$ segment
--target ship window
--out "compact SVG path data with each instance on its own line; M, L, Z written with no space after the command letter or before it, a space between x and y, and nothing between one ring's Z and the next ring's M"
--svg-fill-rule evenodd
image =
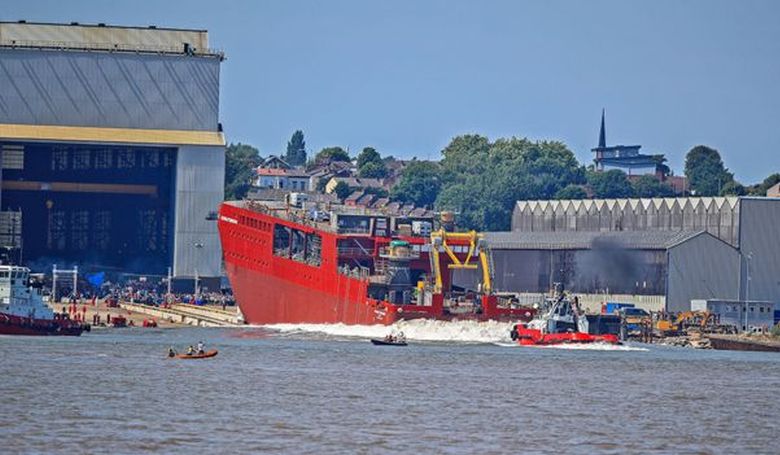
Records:
M305 262L305 234L299 230L291 229L292 237L292 246L291 251L292 255L291 258L297 261L301 262Z
M1 272L0 273L0 278L8 278L9 276L9 272L5 271Z
M273 249L274 255L282 257L289 257L291 237L291 229L281 225L274 225L274 238Z
M320 235L314 234L307 234L306 239L306 262L311 265L318 266L318 268L321 264L321 244L322 240Z

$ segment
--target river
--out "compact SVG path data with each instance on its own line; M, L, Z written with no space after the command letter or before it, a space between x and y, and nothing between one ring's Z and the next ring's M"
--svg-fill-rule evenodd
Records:
M0 337L0 410L2 453L395 453L724 453L778 453L780 397L780 354L710 351L642 345L580 349L527 348L509 344L504 325L437 324L403 326L411 342L407 348L371 346L366 337L386 334L386 328L334 326L285 326L238 329L103 329L77 337ZM201 340L220 354L209 360L170 360L164 357L169 345L182 349Z

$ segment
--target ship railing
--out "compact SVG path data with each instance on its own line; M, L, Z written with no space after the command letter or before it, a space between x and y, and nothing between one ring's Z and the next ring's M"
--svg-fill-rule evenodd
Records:
M338 268L338 273L349 277L369 280L371 276L370 268L362 266L352 267L347 266L349 265L343 265Z
M337 232L341 234L369 234L369 229L364 227L338 227Z
M338 247L338 254L341 256L371 256L371 252L363 248L353 247Z

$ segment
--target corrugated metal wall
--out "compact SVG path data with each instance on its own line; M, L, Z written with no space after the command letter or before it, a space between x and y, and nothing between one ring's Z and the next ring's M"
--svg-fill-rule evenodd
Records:
M780 305L780 199L774 198L743 198L742 202L740 242L742 255L742 275L741 298L770 301ZM748 296L747 275L748 260L750 269L750 283ZM752 252L752 259L747 258Z
M216 131L218 122L220 58L216 57L94 52L54 51L22 49L0 49L0 123L189 130Z
M739 197L704 197L698 198L601 199L588 200L534 201L518 201L512 215L512 230L524 232L599 231L678 231L703 229L731 244L736 246L738 241Z
M207 220L209 213L217 211L219 203L224 199L224 167L225 156L224 149L219 147L181 147L178 151L176 165L176 176L174 244L174 276L194 277L196 270L199 276L215 277L220 275L221 259L221 249L215 220Z
M732 299L737 297L738 283L738 270L739 254L735 248L707 233L704 233L668 249L668 269L666 302L668 311L685 311L690 310L690 300L695 299Z

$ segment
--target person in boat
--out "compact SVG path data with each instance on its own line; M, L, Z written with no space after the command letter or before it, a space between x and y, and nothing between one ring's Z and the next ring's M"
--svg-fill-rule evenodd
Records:
M189 355L190 356L195 354L195 351L193 346L191 344L187 349L187 355Z
M394 336L391 334L386 335L384 342L385 341L391 343L395 341Z
M175 357L176 353L172 345L170 348L169 346L168 357Z
M406 340L404 332L400 331L398 335L396 341L399 343L405 343L406 341Z
M200 354L204 354L205 352L205 347L203 342L201 341L199 341L197 347L197 353Z

